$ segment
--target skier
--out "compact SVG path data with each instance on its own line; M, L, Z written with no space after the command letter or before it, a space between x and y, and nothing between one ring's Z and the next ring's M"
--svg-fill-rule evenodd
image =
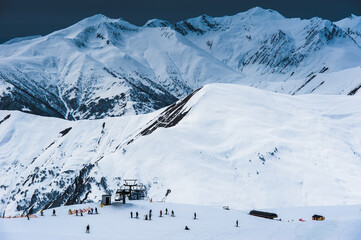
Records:
M86 228L86 233L90 233L90 228L89 223Z
M187 225L186 227L185 225L185 230L190 230Z
M150 214L152 214L152 210L150 208L149 213Z
M151 218L152 214L150 212L149 216L149 220L151 220Z
M158 217L162 217L162 210L160 210L160 216Z
M168 209L166 207L165 214L166 215L168 215Z
M76 216L78 216L78 210L75 210Z
M132 219L133 217L133 212L130 212L130 215Z
M53 216L56 216L56 212L54 208L53 211Z
M41 209L40 212L41 216L45 216L43 214L43 209Z
M145 220L148 220L148 215L146 213L145 218Z
M97 208L95 206L95 214L98 214Z
M236 227L238 227L238 220L236 220Z
M198 219L197 218L196 215L196 211L194 214L194 220Z
M83 216L83 213L81 209L80 212L80 216Z
M175 217L173 209L171 212L171 216L174 217Z
M136 212L136 216L137 220L139 215L138 212Z

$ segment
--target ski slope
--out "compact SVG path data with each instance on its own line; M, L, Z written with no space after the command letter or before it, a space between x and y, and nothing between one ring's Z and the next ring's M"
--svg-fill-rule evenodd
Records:
M310 239L337 239L358 240L361 235L361 214L360 205L348 206L318 207L284 208L269 210L278 214L280 221L261 218L248 215L249 210L240 211L235 209L225 210L220 206L203 206L143 201L132 201L124 205L118 203L100 208L99 203L78 205L55 208L57 216L52 216L52 210L46 210L43 217L33 218L29 220L25 218L19 219L0 219L0 240L11 240L26 239L31 240L92 239L103 240L115 239L193 239L272 239L276 240L283 239L293 239L297 240ZM77 216L68 214L68 209L81 209L87 207L98 207L99 215L91 215ZM310 220L315 213L325 216L326 220L318 222ZM166 209L175 211L175 218L164 214ZM144 216L152 209L152 220L145 221ZM130 218L130 212L134 213L139 212L140 219ZM88 223L90 227L90 234L84 233ZM197 220L193 220L193 212L197 212ZM159 210L163 210L163 217L159 217ZM234 226L237 219L239 223L239 227ZM189 231L183 229L188 225ZM304 219L305 222L298 221Z

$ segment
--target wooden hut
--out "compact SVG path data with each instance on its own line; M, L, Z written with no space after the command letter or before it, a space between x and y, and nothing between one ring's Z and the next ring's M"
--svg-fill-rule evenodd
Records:
M249 214L254 216L261 217L269 219L273 219L278 217L278 215L274 213L259 211L255 210L251 210Z
M312 216L312 220L321 221L325 220L325 217L320 215L315 214L315 215Z

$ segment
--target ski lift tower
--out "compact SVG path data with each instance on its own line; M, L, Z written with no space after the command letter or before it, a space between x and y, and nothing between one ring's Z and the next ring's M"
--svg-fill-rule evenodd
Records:
M141 184L138 185L136 179L126 179L125 178L124 183L116 192L115 201L123 201L123 204L125 204L126 195L127 197L128 195L128 199L132 200L136 199L138 200L145 197L145 186Z

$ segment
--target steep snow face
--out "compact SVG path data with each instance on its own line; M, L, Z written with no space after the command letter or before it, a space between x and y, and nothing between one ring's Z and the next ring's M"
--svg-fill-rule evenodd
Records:
M228 17L213 18L205 15L177 23L175 28L194 42L200 47L222 61L244 73L247 77L257 77L262 76L272 80L276 78L275 74L280 74L280 78L299 77L305 77L309 74L320 71L323 67L327 67L330 72L361 65L360 48L349 35L340 28L329 21L318 18L313 18L309 20L291 19L285 18L275 11L255 8L246 12ZM343 63L336 59L344 54Z
M352 16L335 24L317 17L309 20L287 19L275 11L259 8L255 8L237 15L213 18L205 15L172 24L166 21L155 19L149 21L141 28L120 19L110 19L103 15L97 15L83 20L67 28L42 37L38 36L12 40L0 46L0 109L26 111L31 113L68 119L96 119L112 116L132 115L150 112L169 105L186 96L196 89L208 83L237 83L289 94L311 93L316 83L313 79L322 78L325 73L333 79L339 76L338 72L358 68L361 64L361 49L357 42L359 18ZM358 78L347 78L348 89L342 88L344 84L329 84L330 81L323 81L323 85L316 93L323 94L347 94L349 89L357 89L361 83Z
M207 205L230 205L240 209L319 205L360 204L361 194L360 180L361 156L360 97L308 95L300 96L283 95L231 84L211 84L204 87L176 104L149 114L99 120L84 120L75 122L51 118L47 118L16 112L0 111L0 173L2 177L0 182L1 210L10 215L29 210L36 213L39 209L71 204L98 201L103 193L113 193L125 178L136 178L147 186L148 194L154 201L163 199L168 188L172 190L166 201Z
M334 23L341 28L351 36L357 42L360 47L361 45L361 16L357 16L353 14L350 15L350 16L337 22Z

